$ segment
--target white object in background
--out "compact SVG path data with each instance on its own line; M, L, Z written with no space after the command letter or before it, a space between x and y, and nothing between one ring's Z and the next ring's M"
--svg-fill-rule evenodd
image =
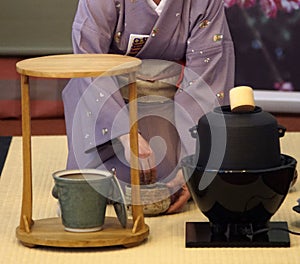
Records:
M255 104L260 107L265 111L269 112L282 113L300 113L300 92L296 92L286 91L287 92L280 91L258 90L254 90L254 96Z

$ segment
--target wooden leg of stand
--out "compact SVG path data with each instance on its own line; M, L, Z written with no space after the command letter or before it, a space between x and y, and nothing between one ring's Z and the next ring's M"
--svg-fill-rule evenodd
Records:
M26 215L23 215L23 220L24 228L27 233L30 233L30 229L31 225L30 220L29 222Z
M132 189L131 187L132 194L131 192L132 198L131 196L132 202L132 212L133 220L135 228L134 227L133 232L137 232L145 227L144 221L143 208L141 204L140 193L140 181L139 172L138 149L138 134L137 111L137 91L135 79L135 74L131 73L129 77L129 103L130 125L130 136L131 158L131 183Z
M22 204L20 224L20 229L30 233L30 227L33 223L32 218L32 175L31 152L31 138L30 115L30 104L29 81L29 77L21 74L21 93L22 99L21 97L22 111L22 123L23 157L23 191Z
M132 229L132 233L137 233L138 231L143 229L145 225L144 224L143 217L140 215L135 219L134 224Z

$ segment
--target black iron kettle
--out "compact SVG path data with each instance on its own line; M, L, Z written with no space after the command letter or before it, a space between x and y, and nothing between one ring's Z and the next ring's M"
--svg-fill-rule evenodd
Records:
M280 145L279 138L284 136L286 128L278 124L274 116L267 112L263 111L260 107L256 106L252 112L232 112L229 105L216 108L199 119L198 125L190 129L192 136L197 139L196 152L196 157L198 157L197 166L207 169L238 170L263 169L276 167L281 165Z

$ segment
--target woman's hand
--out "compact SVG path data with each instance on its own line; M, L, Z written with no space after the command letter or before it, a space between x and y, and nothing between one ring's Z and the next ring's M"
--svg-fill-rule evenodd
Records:
M138 135L138 152L140 169L140 179L141 183L139 184L148 184L155 183L156 181L156 172L155 157L153 152L148 142L139 134ZM130 165L131 152L130 143L130 135L128 134L124 134L126 135L123 135L118 138L122 144L124 148L124 154L127 161Z
M172 202L169 208L166 213L168 214L180 212L186 204L188 200L189 200L191 196L184 179L183 173L181 169L177 172L177 173L175 178L166 184L170 189L172 193L174 193L171 197Z

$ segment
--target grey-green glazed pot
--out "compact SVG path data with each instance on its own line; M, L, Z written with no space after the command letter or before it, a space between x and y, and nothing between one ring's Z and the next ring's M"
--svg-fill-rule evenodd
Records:
M119 193L123 193L114 175L108 171L92 169L85 169L83 170L68 170L58 171L53 174L55 185L52 191L53 196L58 199L60 205L62 221L66 231L77 232L92 232L101 230L105 220L105 216L108 199L117 187ZM119 214L118 216L122 226L126 225L127 215L122 214L121 219ZM124 201L121 201L124 207Z

